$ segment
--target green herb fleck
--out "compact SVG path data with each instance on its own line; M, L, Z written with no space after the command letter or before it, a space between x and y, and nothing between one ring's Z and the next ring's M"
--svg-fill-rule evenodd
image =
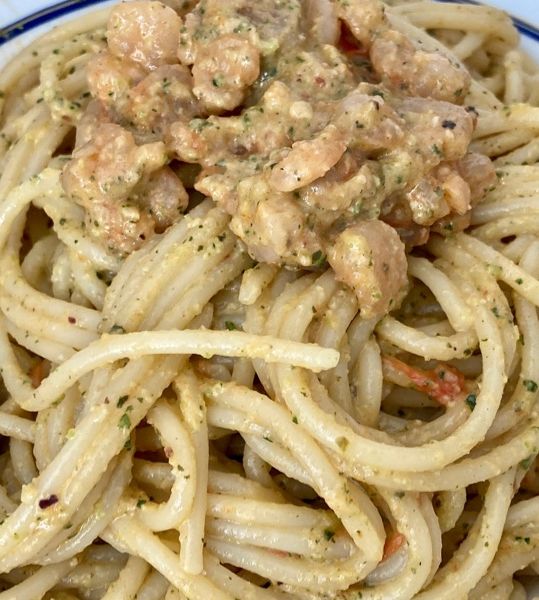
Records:
M467 397L465 401L471 411L473 411L476 405L476 394L470 393Z
M521 467L526 470L530 467L535 457L534 455L531 455L526 458L520 461L519 463L520 467Z
M121 417L118 422L118 428L123 429L129 429L131 426L131 421L126 411Z
M332 540L335 534L335 533L333 530L329 529L324 529L324 530L323 534L326 541L328 541Z
M311 257L311 262L313 266L320 267L324 265L326 261L326 257L322 251L318 250L319 251L314 252Z
M525 379L522 383L526 390L532 393L536 392L538 388L538 384L534 381L529 379Z
M519 536L515 536L515 540L520 542L521 541L525 542L526 544L530 544L530 537L526 536L525 537Z

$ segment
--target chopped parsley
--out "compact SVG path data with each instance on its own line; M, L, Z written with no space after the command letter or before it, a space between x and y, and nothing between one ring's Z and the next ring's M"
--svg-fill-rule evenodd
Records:
M470 393L467 397L465 401L468 406L470 409L470 411L473 411L476 405L476 394Z
M526 543L526 544L530 544L530 537L526 536L525 537L521 536L515 536L515 541L522 541Z
M536 392L538 388L538 384L534 381L529 379L524 379L523 382L522 382L527 391L532 393Z
M324 265L326 261L326 257L322 251L318 250L319 251L314 252L311 257L311 262L313 266L320 267Z
M126 411L121 417L118 422L118 428L123 429L129 429L131 426L131 421L129 416Z
M331 541L334 537L335 533L333 530L329 529L324 529L324 530L323 534L326 541Z
M535 458L534 455L531 455L526 458L522 460L519 462L519 466L526 470L530 467Z

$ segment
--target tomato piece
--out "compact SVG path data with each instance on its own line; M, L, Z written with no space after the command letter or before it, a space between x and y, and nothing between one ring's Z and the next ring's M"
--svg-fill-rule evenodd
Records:
M346 24L342 20L340 23L341 27L341 31L339 40L338 45L339 50L345 54L350 55L358 54L366 57L368 53L362 46L354 36Z
M462 395L465 390L465 379L463 374L457 369L449 365L442 363L438 363L431 371L413 367L394 357L388 356L383 356L383 367L389 375L393 372L398 375L403 376L408 380L409 386L421 392L425 393L440 404L446 406L450 403L456 400Z

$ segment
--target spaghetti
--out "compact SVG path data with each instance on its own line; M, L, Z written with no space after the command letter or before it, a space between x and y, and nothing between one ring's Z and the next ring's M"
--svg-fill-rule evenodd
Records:
M525 598L525 577L539 573L539 423L536 406L539 383L539 69L518 47L518 34L505 14L487 7L425 2L294 0L170 2L131 1L55 28L20 53L0 74L0 361L3 386L0 410L0 598L190 600Z

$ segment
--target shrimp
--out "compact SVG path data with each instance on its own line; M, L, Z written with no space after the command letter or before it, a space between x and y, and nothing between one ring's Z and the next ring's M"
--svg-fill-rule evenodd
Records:
M346 145L343 134L333 125L329 125L314 139L294 143L289 153L275 165L271 173L269 181L273 188L282 192L292 191L296 189L309 184L326 174L340 159L346 150Z
M376 86L361 84L336 105L336 118L335 123L343 133L347 133L349 139L348 146L366 152L384 149L392 149L403 143L404 135L404 121L384 98L385 93Z
M94 139L75 151L73 157L64 170L63 177L64 188L70 195L84 203L90 201L94 195L106 195L112 199L123 198L140 180L142 176L163 166L167 160L164 143L158 142L137 147L132 134L116 124L102 124L96 130Z
M128 92L125 102L120 111L123 118L134 125L140 132L161 133L172 123L179 120L188 121L200 112L199 104L192 91L192 79L189 71L185 66L178 65L165 65L158 67L148 75Z
M469 185L449 163L442 163L404 195L410 206L414 222L420 225L429 226L446 216L451 212L461 215L466 214L471 208L471 194Z
M385 314L391 309L395 309L404 297L407 289L407 263L404 246L394 228L381 221L373 220L354 223L339 233L326 244L328 262L335 272L336 278L354 290L359 303L361 314L365 319Z
M406 193L405 197L411 208L414 222L423 225L430 226L451 213L452 217L466 215L471 209L473 203L478 201L496 180L494 169L489 159L480 155L473 155L458 161L442 163Z
M110 122L110 116L107 108L100 100L91 100L88 104L86 109L81 118L76 129L75 146L75 150L82 147L93 139L99 127L104 124Z
M408 38L400 32L393 30L385 30L374 38L370 52L370 57L375 70L381 77L383 82L388 86L414 96L428 97L439 100L444 100L460 104L468 91L471 79L469 75L460 65L451 63L449 59L439 53L431 53L416 49Z
M171 64L177 62L176 56L182 20L174 10L157 1L134 1L117 5L111 13L108 24L107 31L108 46L111 53L121 59L129 59L140 64L148 70L152 70L164 64Z
M308 228L305 214L291 194L273 191L263 173L242 179L237 187L237 207L229 228L247 244L250 255L257 260L275 264L311 266L313 262L312 256L321 248L317 234Z
M179 215L187 208L189 197L182 182L172 170L167 165L149 175L140 187L140 192L134 196L142 206L147 208L155 223L155 230L161 232L171 225L177 220Z
M130 197L136 186L147 178L150 174L164 166L168 160L163 142L158 142L137 146L132 134L115 124L101 124L96 130L93 139L74 151L72 160L65 166L62 175L62 184L67 194L87 210L87 226L92 235L102 240L111 248L121 253L127 253L138 247L154 230L155 221L144 207L137 206Z
M126 58L121 59L107 51L102 51L90 59L87 66L87 78L90 91L93 97L98 99L107 106L111 106L123 100L131 87L143 79L145 75L145 70L138 64Z
M247 40L237 35L232 34L223 36L203 46L199 50L193 67L194 93L203 103L209 111L220 112L235 109L243 100L246 89L258 78L260 69L259 50Z
M202 162L208 151L208 145L205 140L200 131L198 131L183 120L178 120L171 124L166 134L166 140L168 149L179 159L185 162L193 163Z
M380 30L387 26L387 21L384 11L384 4L378 0L362 0L361 2L345 0L338 0L337 5L338 16L344 21L354 36L365 48L369 48L375 37Z
M280 80L292 89L296 98L312 103L319 102L324 103L334 100L340 100L346 92L352 91L356 86L356 81L349 63L334 46L324 45L310 50L298 51L294 60L290 60L290 55L285 54L281 56L276 68Z
M221 117L213 115L206 120L196 119L188 124L184 122L173 123L167 133L167 145L180 160L187 162L198 162L207 168L226 161L228 167L237 162L245 163L248 155L268 155L272 152L290 144L290 126L293 122L300 134L302 128L297 124L307 124L307 118L290 116L300 103L294 103L287 87L280 82L275 82L267 88L259 106L251 107L238 116Z
M446 216L450 213L450 208L444 197L443 189L430 177L425 177L410 189L404 196L411 210L411 217L414 223L424 226L430 226L436 221Z
M450 165L446 164L442 164L434 170L433 177L437 180L442 191L444 200L452 211L459 215L465 215L471 208L471 194L469 185L456 170L452 169Z
M379 217L384 190L380 177L381 173L375 161L363 161L355 157L351 152L347 151L340 160L325 176L302 188L295 194L299 196L302 205L310 214L310 221L316 223L317 230L321 231L332 226L334 222L342 218L371 219Z
M196 62L199 52L216 39L233 34L242 37L265 56L273 54L281 47L297 38L302 14L300 0L287 0L285 11L281 5L273 0L258 0L254 2L247 0L202 0L193 11L186 16L180 35L178 50L178 58L184 65L190 65Z
M458 369L443 363L438 363L432 370L425 370L411 366L392 356L384 356L382 360L383 365L384 377L388 380L404 387L410 387L426 394L441 405L446 406L464 397L466 382L464 376Z
M489 157L475 152L470 152L456 162L456 168L461 177L466 181L470 189L471 199L472 204L478 203L483 197L489 189L496 185L497 179L495 169L493 164Z
M411 129L411 134L406 139L407 145L411 152L419 151L423 160L430 166L435 166L443 160L457 160L465 156L472 138L474 123L472 115L464 108L448 102L421 98L407 98L399 104L398 109L404 120Z

